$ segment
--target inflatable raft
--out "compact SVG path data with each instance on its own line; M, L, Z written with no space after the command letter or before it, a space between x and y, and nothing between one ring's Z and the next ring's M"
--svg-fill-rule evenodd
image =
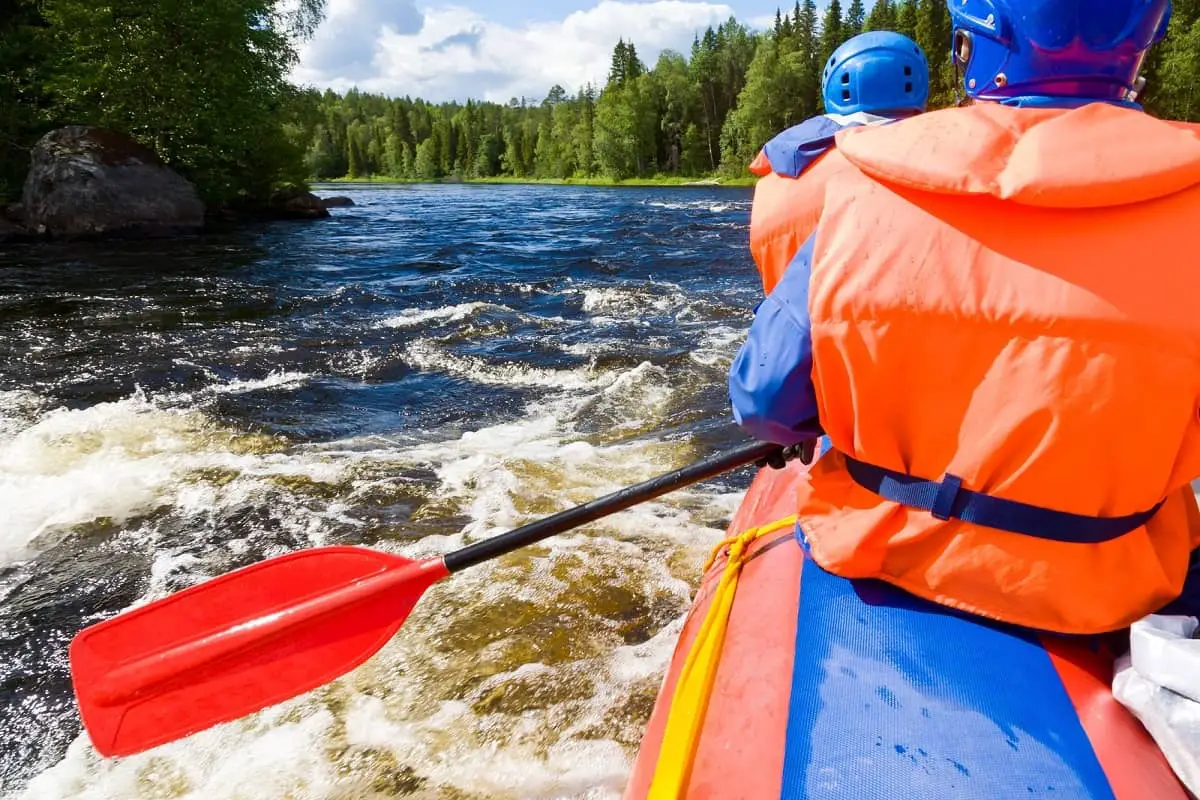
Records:
M1141 725L1110 696L1113 655L1100 640L1045 636L967 616L918 599L877 581L852 581L833 576L806 558L792 518L795 483L806 468L794 461L785 470L761 469L730 526L730 535L704 577L657 700L625 796L627 800L685 798L724 800L930 800L1031 798L1141 800L1186 800L1188 796Z

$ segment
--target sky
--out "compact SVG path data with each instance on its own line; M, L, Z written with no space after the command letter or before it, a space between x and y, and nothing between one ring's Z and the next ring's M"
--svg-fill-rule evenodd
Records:
M293 76L299 83L342 91L357 86L361 90L435 101L477 99L505 102L516 96L540 100L556 82L573 93L589 81L602 87L606 78L613 48L620 37L634 42L641 60L651 66L664 48L687 53L695 34L734 15L745 24L765 28L772 20L779 0L464 0L327 0L327 18L313 38L300 49L300 64Z

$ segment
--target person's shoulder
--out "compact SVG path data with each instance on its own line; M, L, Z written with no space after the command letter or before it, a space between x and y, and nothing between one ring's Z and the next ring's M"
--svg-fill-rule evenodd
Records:
M763 153L772 171L779 175L795 178L835 145L835 135L847 126L828 115L820 115L806 120L779 133L764 146Z

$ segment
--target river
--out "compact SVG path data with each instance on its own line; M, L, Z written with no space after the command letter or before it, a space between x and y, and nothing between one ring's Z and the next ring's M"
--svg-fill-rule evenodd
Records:
M304 547L348 542L417 557L440 553L678 466L741 440L728 418L724 375L761 291L747 248L750 189L645 189L445 185L317 188L320 194L349 193L358 204L321 223L284 223L187 239L81 247L62 243L0 250L0 710L0 795L27 800L170 798L421 798L453 800L619 797L704 557L722 533L746 486L745 474L693 487L441 582L428 593L399 634L370 662L327 687L242 720L127 759L98 758L81 731L70 691L65 645L81 627L230 569Z

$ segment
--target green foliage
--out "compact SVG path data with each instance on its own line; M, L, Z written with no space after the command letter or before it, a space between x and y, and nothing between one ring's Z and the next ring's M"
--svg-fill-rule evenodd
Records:
M953 103L956 75L949 58L950 20L943 0L874 0L868 11L863 0L829 1L822 19L815 0L798 0L790 12L778 11L770 31L756 35L732 18L696 37L688 57L666 50L650 70L638 58L634 43L621 39L614 48L608 82L599 94L590 85L574 96L555 85L540 104L514 98L508 103L428 104L420 100L392 99L352 91L344 95L308 93L313 122L306 134L308 161L314 177L350 174L351 159L357 176L386 175L399 179L435 179L440 177L623 181L718 174L738 179L769 137L822 111L821 72L831 52L858 30L899 30L922 44L931 63L931 108ZM1153 108L1183 119L1200 119L1200 84L1189 77L1200 72L1200 0L1179 2L1170 34L1150 68L1164 80L1152 83ZM392 152L416 153L416 157L387 157Z
M925 51L930 67L930 105L935 107L949 105L954 102L955 74L950 65L950 47L952 32L949 14L945 0L907 0L907 4L915 5L916 23L914 38Z
M847 8L842 31L844 37L849 38L863 32L865 24L865 10L862 0L851 0L850 4Z
M917 0L897 0L896 9L896 31L905 35L912 39L917 40L918 15L917 10Z
M505 105L487 102L431 104L408 98L388 98L352 90L342 95L309 91L303 95L305 127L301 134L311 175L317 178L386 176L401 180L436 179L452 176L467 179L510 177L520 179L620 181L658 176L693 176L712 173L719 167L722 130L745 85L747 69L760 39L732 19L696 38L690 59L671 51L663 52L652 70L639 61L634 43L621 40L614 49L610 79L602 91L586 85L573 96L560 86L553 86L540 104L515 98Z
M1148 71L1148 90L1142 99L1160 115L1170 118L1188 120L1200 120L1200 17L1200 2L1193 0L1189 2L1175 2L1166 40L1152 51L1153 56Z
M28 146L51 126L52 119L48 99L39 82L47 67L46 51L43 46L44 24L36 0L0 0L0 204L15 199L19 196L29 159Z
M844 32L842 13L839 0L830 0L822 19L818 62L824 65L838 46L849 38Z
M295 47L322 19L322 0L0 0L0 203L17 195L27 163L29 146L48 129L66 123L99 124L127 132L152 147L199 186L206 199L219 201L264 193L278 183L337 178L435 180L450 177L500 180L607 181L678 180L720 172L737 180L769 137L821 111L821 70L835 48L860 30L899 30L922 44L931 63L931 108L953 102L957 77L949 59L950 22L943 0L833 0L820 13L815 0L798 0L790 11L780 9L770 30L756 34L733 18L696 36L688 55L665 51L650 69L640 59L633 42L622 39L614 47L608 79L601 91L587 85L573 94L555 84L542 101L431 103L418 99L294 88L285 79L296 58ZM1146 66L1150 84L1143 99L1153 112L1179 119L1200 120L1200 0L1177 0L1167 41L1154 50Z
M897 24L896 6L893 0L878 0L872 7L864 22L864 31L877 31L896 30Z
M19 16L0 21L0 92L17 91L16 114L7 117L3 137L28 146L38 133L60 123L95 124L124 132L155 149L165 161L196 183L204 198L213 202L266 194L274 185L302 180L314 165L328 171L329 142L315 142L302 134L309 128L298 118L306 109L286 76L296 61L295 43L312 32L322 16L323 0L206 0L202 3L185 0L45 0L39 3L18 0ZM17 157L0 150L5 174L16 172Z

